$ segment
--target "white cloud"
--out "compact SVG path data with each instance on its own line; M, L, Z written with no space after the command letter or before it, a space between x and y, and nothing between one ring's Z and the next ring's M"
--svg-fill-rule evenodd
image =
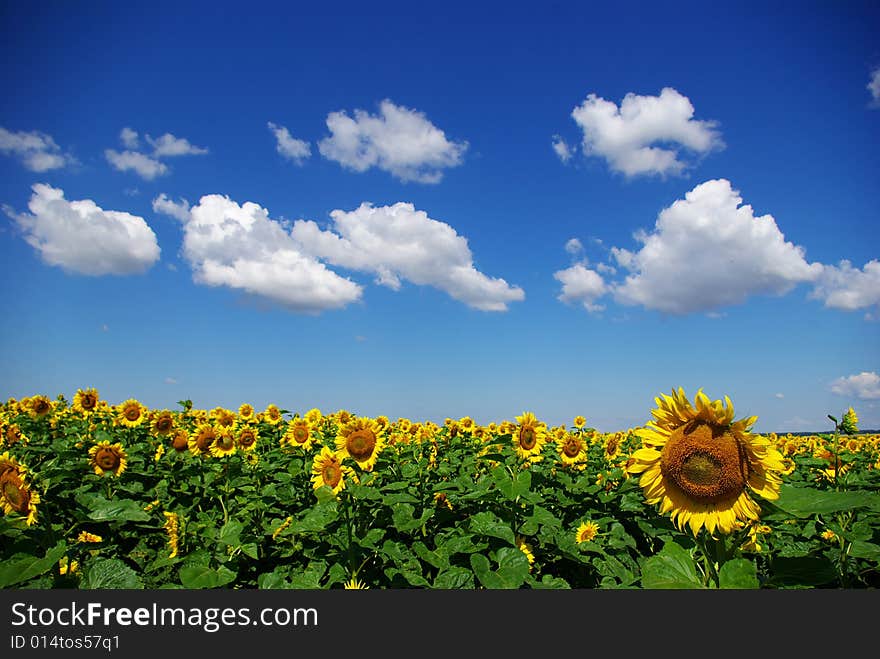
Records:
M112 149L106 149L105 156L112 166L119 171L134 171L143 178L147 180L151 180L168 172L167 166L163 163L139 152L131 151L127 150L122 152L118 152Z
M153 155L155 158L174 157L185 155L200 155L208 153L208 149L192 145L186 138L178 138L169 133L166 133L155 139L148 135L145 136L146 141L154 148Z
M858 374L838 378L831 383L831 390L835 393L845 396L852 396L864 400L869 400L880 399L880 376L875 372L869 372L865 371Z
M580 254L583 250L583 246L579 239L575 238L571 238L566 242L565 247L565 251L572 255Z
M120 133L120 139L126 149L133 150L139 148L140 143L138 133L129 127L124 127Z
M612 170L623 173L627 176L681 174L688 165L679 158L681 148L696 154L704 154L724 146L714 121L693 120L694 108L689 99L668 86L662 90L659 96L644 96L628 93L619 106L592 93L572 112L572 116L583 132L582 148L585 155L603 157Z
M315 313L330 309L341 308L360 299L362 292L361 286L336 274L313 257L305 254L279 221L270 218L267 210L252 202L240 205L224 196L207 195L184 217L183 206L169 201L162 195L154 201L154 210L174 215L184 223L183 254L193 268L195 282L212 286L226 286L264 297L296 312Z
M760 294L783 295L800 283L814 281L823 272L822 264L805 262L803 248L786 241L771 215L755 216L750 205L742 205L742 198L726 179L718 179L700 184L660 213L653 231L635 236L644 245L636 252L612 247L612 254L620 266L631 271L625 280L613 286L614 298L622 304L637 305L673 314L709 311L744 302L748 297Z
M467 146L467 142L450 142L443 131L434 126L422 112L395 105L389 99L380 103L380 115L373 115L357 108L352 119L344 111L329 113L325 123L332 134L318 142L319 151L323 156L357 172L363 172L374 166L404 181L415 181L425 183L438 183L443 177L443 169L460 165Z
M472 307L487 311L505 311L509 302L524 300L524 291L508 284L504 279L488 277L475 268L472 255L465 238L461 236L448 224L429 218L425 212L416 210L412 204L399 202L391 206L374 207L366 203L350 213L337 209L330 213L333 220L332 230L322 231L314 221L298 220L290 233L308 253L341 267L375 273L378 283L398 291L402 278L415 284L433 286Z
M871 78L867 86L872 98L872 107L880 107L880 66L871 72Z
M775 393L774 396L775 398L780 399L784 399L784 397L785 397L783 393Z
M178 382L175 378L171 377L166 377L164 381L166 383L164 384L173 385L178 384Z
M22 131L13 133L0 126L0 154L17 156L24 167L31 171L42 172L60 168L76 162L74 158L68 154L64 154L50 135L37 131L26 132Z
M880 260L870 260L861 270L852 267L849 261L843 260L836 266L824 266L821 274L810 297L822 300L825 307L834 308L848 311L852 311L880 304Z
M123 212L103 210L90 200L65 201L63 191L44 184L36 184L32 186L33 194L28 205L31 214L15 214L8 208L3 209L24 231L25 239L40 255L47 264L62 267L65 271L88 275L126 275L144 272L159 259L160 251L155 234L143 218Z
M271 122L268 122L268 127L275 137L277 142L276 149L282 156L292 161L298 165L302 165L305 159L311 157L311 149L308 142L292 137L288 129L283 126L278 126Z
M552 148L556 154L563 163L567 163L572 157L572 151L568 144L558 135L553 136Z
M571 267L555 273L553 277L563 284L562 292L557 298L566 303L581 303L590 313L603 310L604 306L596 304L596 300L605 295L607 291L607 287L601 275L581 264L576 264Z
M175 218L185 223L190 219L190 206L187 200L183 199L179 202L174 202L167 197L164 192L152 200L152 208L154 212L162 213Z

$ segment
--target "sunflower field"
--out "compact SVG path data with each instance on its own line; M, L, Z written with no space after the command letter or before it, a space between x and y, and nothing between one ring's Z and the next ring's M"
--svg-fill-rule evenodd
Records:
M72 400L37 395L0 404L0 588L292 589L391 588L447 589L874 588L880 584L880 436L860 432L851 407L828 434L805 436L752 433L755 416L735 420L731 400L711 400L700 390L691 402L681 389L659 397L646 426L613 433L597 433L581 415L568 426L550 427L531 412L483 427L468 417L437 423L365 417L341 410L326 415L316 408L295 413L278 407L201 410L182 400L178 410L150 409L133 399L111 406L93 389L79 389Z

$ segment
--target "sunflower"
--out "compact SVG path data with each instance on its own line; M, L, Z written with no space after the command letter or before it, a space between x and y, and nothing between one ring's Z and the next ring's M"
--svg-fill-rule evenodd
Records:
M38 418L42 418L48 415L53 409L53 404L48 397L41 395L37 395L30 398L28 402L28 411L32 417Z
M749 417L733 422L734 409L730 399L711 401L700 389L695 396L696 407L692 406L683 390L679 388L673 395L656 398L657 408L652 413L654 419L638 432L642 439L642 447L634 452L628 473L641 473L639 483L649 504L660 504L660 514L669 513L679 530L688 525L695 536L704 525L709 533L731 533L741 523L759 519L760 508L748 491L767 499L778 499L781 479L778 473L784 468L782 455L763 437L749 432L757 417Z
M547 440L546 424L538 421L533 413L525 412L520 416L515 417L518 423L513 432L514 447L516 452L521 458L529 460L539 456Z
M261 416L263 421L272 425L277 425L283 421L282 411L274 404L269 404Z
M111 444L107 441L103 441L89 448L90 464L97 475L102 476L108 472L118 477L127 468L127 457L125 451L120 443Z
M375 420L368 417L355 417L339 429L335 442L336 448L341 457L350 457L356 461L359 467L365 471L372 471L378 455L385 446L385 430Z
M92 387L87 389L78 389L74 397L73 408L75 411L84 416L88 416L92 414L97 410L99 402L99 398L97 390Z
M344 589L369 589L365 582L359 580L354 576L348 581L344 583Z
M575 538L577 543L580 544L593 541L598 534L599 528L597 524L591 521L587 521L580 524L576 532Z
M169 552L169 558L174 558L178 555L179 549L179 535L180 525L179 516L174 512L162 511L166 520L163 526L168 537L167 541Z
M321 486L326 486L331 488L334 494L338 494L345 486L345 477L354 475L353 471L350 467L342 465L340 456L326 447L322 447L321 452L315 457L312 468L312 477L313 489L318 490Z
M577 466L586 463L587 457L587 447L583 438L579 435L568 433L563 438L556 441L557 451L563 463L567 466Z
M142 424L147 419L147 409L140 402L135 399L128 399L121 404L118 408L117 423L129 427L136 427Z
M228 409L218 406L211 411L211 416L216 424L223 427L229 427L233 425L235 421L235 413Z
M609 434L604 437L604 444L603 449L606 460L611 461L620 454L621 442L624 433L617 432Z
M171 436L171 445L174 450L179 453L186 451L189 445L189 432L184 428L176 428Z
M155 435L163 436L167 436L173 431L175 423L174 418L171 412L167 410L163 410L152 415L151 430Z
M236 439L233 430L227 427L218 427L215 439L209 448L210 454L214 457L222 457L232 455L236 450Z
M238 408L238 415L241 420L250 421L255 419L255 411L252 405L245 403Z
M534 563L535 557L531 547L530 546L523 537L518 536L516 539L516 543L517 547L521 550L526 557L530 566Z
M11 446L19 442L27 443L28 439L17 424L11 423L4 427L2 435L0 438L0 444L4 443L9 446Z
M583 415L579 415L574 417L573 422L574 427L578 429L582 429L586 423L586 419Z
M248 424L243 424L237 427L236 443L239 448L246 452L252 451L256 448L259 435L257 428Z
M40 495L28 484L28 477L27 468L15 460L7 453L0 454L0 506L7 515L16 514L24 518L26 526L31 526L36 522L37 512L37 506L40 502Z
M216 426L210 423L200 423L192 434L187 439L190 452L194 455L203 457L211 454L211 447L219 434Z
M842 420L839 425L840 432L851 435L859 432L858 425L859 420L857 415L852 406L844 413Z
M311 448L315 441L312 432L311 424L305 419L301 418L297 418L290 421L284 434L280 440L282 444L307 450Z
M88 531L81 531L77 537L77 542L82 544L99 543L104 542L101 536L87 532Z
M305 419L311 426L316 427L322 422L323 418L321 411L317 408L311 408L304 416Z

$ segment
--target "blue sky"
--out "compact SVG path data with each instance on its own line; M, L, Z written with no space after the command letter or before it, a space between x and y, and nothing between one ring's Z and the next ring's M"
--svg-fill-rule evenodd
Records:
M277 404L292 411L321 410L438 421L468 415L485 424L532 411L548 424L567 423L578 413L605 432L635 427L649 421L654 397L678 387L732 399L739 416L758 415L757 431L830 430L826 416L855 406L864 427L880 428L880 269L877 228L880 211L880 8L874 3L680 3L631 7L566 2L523 6L452 2L441 5L334 3L332 12L293 3L5 3L1 10L4 102L0 106L0 252L4 313L0 315L1 396L54 395L92 386L112 405L133 396L151 407L172 407L186 397L200 407Z

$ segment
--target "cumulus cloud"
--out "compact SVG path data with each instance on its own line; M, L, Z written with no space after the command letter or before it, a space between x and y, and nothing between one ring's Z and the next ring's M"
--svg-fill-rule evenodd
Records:
M468 146L467 142L454 142L447 140L444 132L433 125L422 112L396 105L388 99L381 102L378 115L372 115L363 110L356 109L352 118L344 111L330 113L325 122L331 134L317 143L321 155L357 172L363 172L373 167L386 171L403 181L415 181L425 183L438 183L443 177L443 169L459 165Z
M12 132L0 126L0 153L18 157L25 168L35 172L43 172L64 167L77 162L71 155L63 153L52 137L47 134L37 131L24 132L26 131Z
M343 307L362 298L362 287L350 280L340 276L303 251L279 221L270 218L268 211L257 204L248 201L241 205L222 195L204 195L197 205L184 212L186 202L175 204L162 195L154 201L154 210L167 213L181 220L184 229L183 254L193 269L195 281L200 284L233 288L266 298L296 312L314 313Z
M163 192L152 201L152 207L153 211L171 216L183 222L187 222L190 218L190 205L184 198L179 202L174 202L167 197Z
M670 314L706 313L743 302L753 295L783 295L802 282L832 281L827 268L819 263L807 263L804 249L787 241L771 215L757 216L726 179L703 182L660 213L652 231L638 231L634 238L643 245L636 252L613 246L610 251L616 266L628 273L623 280L608 283L604 288L599 286L600 275L590 276L580 271L564 271L572 282L580 282L586 302L594 305L598 294L609 292L619 304L636 305ZM602 264L597 270L610 275L614 272L613 267ZM851 282L855 279L847 272L841 279ZM570 301L576 294L563 292Z
M38 252L45 263L60 267L68 272L89 275L125 275L143 273L159 259L160 251L155 234L143 218L123 212L104 210L90 200L67 201L62 190L43 184L35 184L28 206L31 214L17 214L5 206L5 211L23 231L26 242Z
M595 271L587 268L582 264L576 264L571 267L555 273L554 278L561 282L563 286L562 292L557 298L567 304L580 303L590 312L600 311L604 309L603 305L595 304L597 300L606 294L607 286L601 275Z
M277 152L286 158L298 165L302 165L305 159L311 157L311 149L308 142L292 137L288 129L283 126L278 126L271 122L268 122L268 127L275 137L277 142L276 147Z
M582 148L584 155L604 158L611 169L630 177L638 175L673 175L682 173L689 165L680 158L682 149L694 154L705 154L715 149L724 148L716 122L693 119L695 110L689 99L670 87L662 90L659 96L644 96L631 93L626 95L619 106L594 94L590 94L582 104L574 109L571 115L583 132Z
M157 158L168 157L174 157L186 155L202 155L208 153L208 149L191 144L186 138L179 138L169 133L166 133L155 139L148 135L145 136L146 141L153 147L153 156Z
M522 289L508 284L504 279L488 277L476 269L467 241L448 224L430 218L425 212L416 210L412 204L400 202L390 206L374 207L365 203L353 211L334 210L330 213L334 223L330 230L323 230L313 221L298 220L290 233L307 252L334 265L375 274L377 283L399 290L402 278L418 285L431 286L474 308L487 311L505 311L508 303L525 299Z
M572 151L568 144L558 135L553 136L552 148L556 154L563 163L567 163L572 157Z
M822 300L825 307L851 311L869 307L880 304L880 261L872 260L865 264L861 270L852 267L850 261L844 260L836 266L824 266L810 297Z
M867 86L868 91L871 95L873 107L880 107L880 67L878 67L872 71L870 80Z
M822 273L822 264L806 262L803 248L786 241L771 215L755 216L751 206L742 204L742 198L725 178L700 184L660 213L653 231L635 236L644 245L636 252L615 248L611 251L620 266L630 271L625 280L614 287L615 299L622 304L637 305L673 314L709 311L744 302L748 297L759 294L780 295L787 293L798 284L815 280Z
M869 372L865 371L858 374L838 378L832 382L830 387L833 392L845 396L852 396L864 400L869 400L880 399L880 376L875 372Z
M199 155L208 153L208 149L192 145L186 138L178 138L168 132L157 138L153 138L149 135L144 135L145 139L153 148L152 154L148 155L141 151L137 150L140 146L140 138L138 132L129 127L125 127L121 130L119 138L126 149L121 152L111 149L105 149L105 156L109 163L118 171L133 171L146 180L152 180L169 172L168 166L159 160L163 158L187 155Z
M151 180L168 172L168 168L165 164L142 153L128 150L121 152L116 151L112 149L106 149L105 156L109 163L118 171L133 171L146 180Z
M571 255L575 255L581 253L584 249L582 244L580 240L576 238L571 238L566 242L565 247L565 251Z

